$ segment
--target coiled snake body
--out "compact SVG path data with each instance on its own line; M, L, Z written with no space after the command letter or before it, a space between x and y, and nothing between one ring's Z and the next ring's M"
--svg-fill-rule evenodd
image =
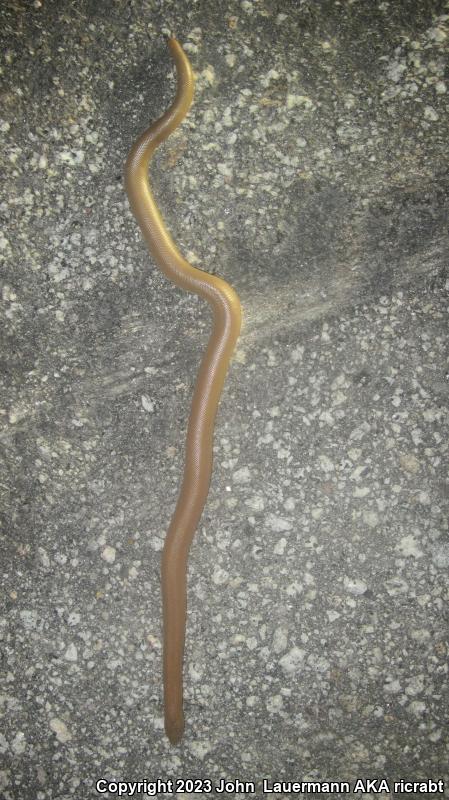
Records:
M178 126L187 113L193 98L194 78L190 63L181 46L174 38L169 38L168 45L177 70L177 93L171 107L140 136L130 151L125 168L125 185L131 207L140 227L154 261L173 283L206 299L213 310L213 329L201 363L194 392L187 434L184 474L176 507L167 532L162 559L162 579L164 642L164 686L165 730L171 742L176 743L181 739L184 727L183 702L183 664L186 616L187 563L190 546L207 498L212 470L213 431L217 408L231 357L240 331L241 313L239 298L233 289L223 280L194 267L183 258L166 228L151 191L148 174L149 165L154 151Z

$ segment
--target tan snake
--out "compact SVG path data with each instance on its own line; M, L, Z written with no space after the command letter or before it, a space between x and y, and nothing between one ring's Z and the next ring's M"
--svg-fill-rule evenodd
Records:
M149 164L155 150L179 125L187 113L193 98L194 78L191 65L180 44L173 38L168 38L168 45L176 67L177 77L177 92L171 107L139 137L131 149L125 166L125 184L130 204L154 260L158 266L173 283L206 299L213 310L213 329L201 363L194 391L187 435L183 480L174 513L167 532L162 559L162 580L164 643L163 647L165 728L168 737L173 744L182 738L184 727L183 700L183 665L186 619L187 561L190 546L207 498L212 470L213 435L216 412L231 357L240 331L241 319L240 301L235 291L224 280L196 268L183 258L166 228L151 191L148 174Z

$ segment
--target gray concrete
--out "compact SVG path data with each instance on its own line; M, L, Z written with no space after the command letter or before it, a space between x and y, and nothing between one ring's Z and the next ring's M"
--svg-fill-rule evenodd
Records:
M237 779L256 782L255 793L228 796L263 797L261 780L449 779L447 728L448 581L447 372L447 57L449 4L435 0L385 2L156 0L53 2L2 5L2 175L7 175L0 207L4 329L2 352L2 601L3 656L0 794L6 800L96 798L95 780ZM195 103L187 120L158 153L152 171L154 189L176 241L191 261L226 277L241 295L246 321L224 394L216 429L215 468L210 497L191 553L186 672L186 733L181 747L172 748L162 734L160 552L178 489L189 400L211 319L202 302L170 286L152 264L124 198L122 164L136 135L169 104L175 81L162 34L170 30L185 44L198 77ZM286 787L273 796L294 797Z

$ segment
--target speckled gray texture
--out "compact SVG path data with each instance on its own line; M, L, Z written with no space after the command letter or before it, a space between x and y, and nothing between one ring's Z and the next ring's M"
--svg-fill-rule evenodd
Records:
M4 193L0 204L3 326L2 361L2 644L0 796L6 800L57 800L98 797L95 780L239 779L256 782L256 793L227 796L262 798L261 780L448 779L448 383L447 346L448 272L447 62L449 11L448 2L277 2L273 1L12 2L1 9L2 65L1 150ZM186 671L186 734L181 746L173 749L162 734L160 554L182 467L184 434L195 375L211 319L202 302L171 287L152 265L126 202L122 182L122 163L136 135L169 104L175 81L162 33L174 32L187 49L198 77L195 103L187 120L157 155L152 171L154 189L175 239L191 261L225 276L241 295L246 321L224 394L216 429L215 468L210 497L191 553ZM267 796L292 797L287 790Z

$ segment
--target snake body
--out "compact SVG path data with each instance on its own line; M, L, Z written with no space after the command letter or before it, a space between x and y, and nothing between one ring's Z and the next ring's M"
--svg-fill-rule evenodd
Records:
M148 175L149 164L155 150L179 125L187 113L193 98L194 78L191 65L180 44L173 38L168 38L168 45L177 71L177 92L171 107L140 136L131 149L125 165L125 185L131 207L153 258L160 269L174 284L207 300L213 311L213 328L200 367L194 391L188 427L183 478L176 506L166 536L162 557L162 585L164 638L163 649L165 730L170 742L175 744L182 738L184 727L183 700L183 669L187 600L187 563L190 546L207 498L212 470L213 433L217 408L231 357L240 331L241 319L240 301L235 291L224 280L194 267L181 254L167 230L152 193Z

